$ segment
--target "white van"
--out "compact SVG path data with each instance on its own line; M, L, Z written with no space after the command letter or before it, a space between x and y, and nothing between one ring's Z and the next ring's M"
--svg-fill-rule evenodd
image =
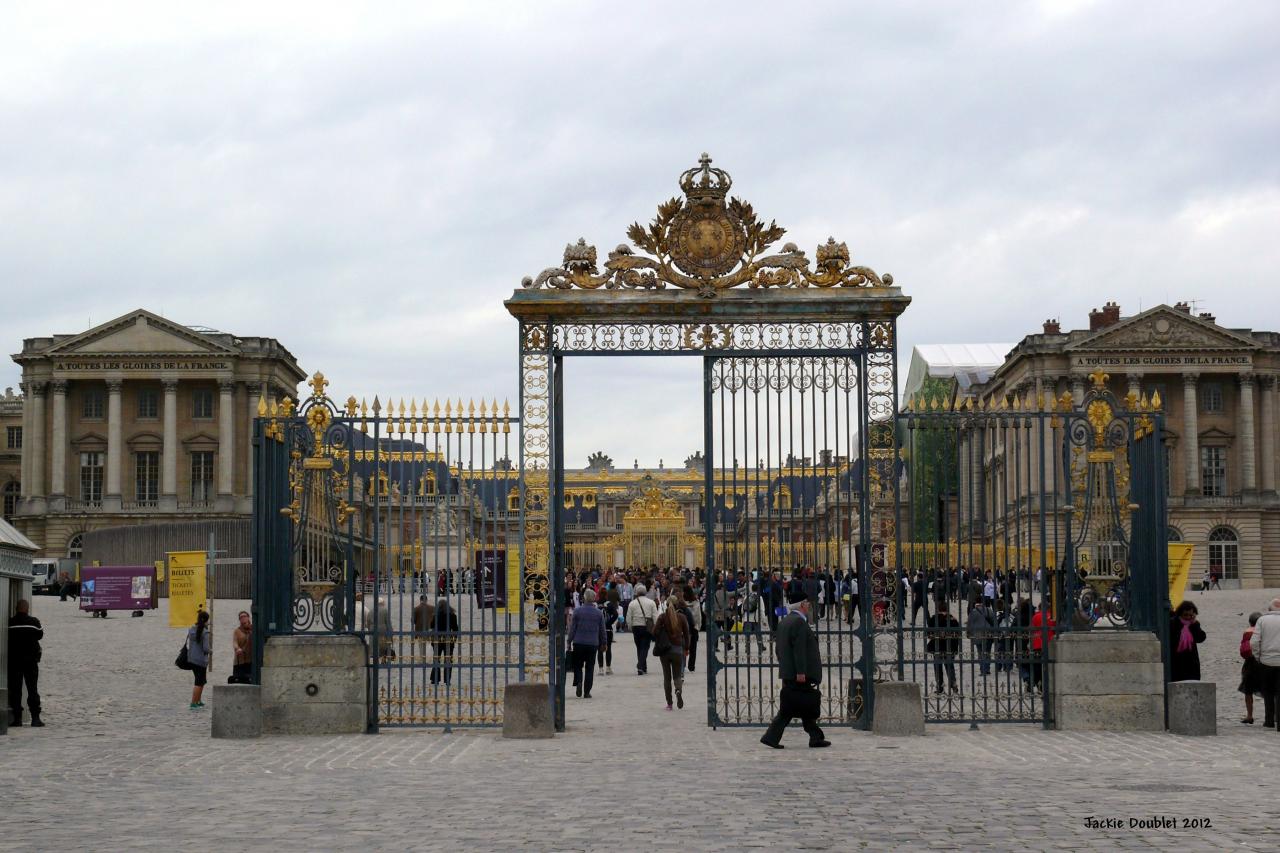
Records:
M59 572L59 561L54 558L35 558L32 564L32 573L33 577L32 588L33 595L46 594L57 594L59 590L58 576Z

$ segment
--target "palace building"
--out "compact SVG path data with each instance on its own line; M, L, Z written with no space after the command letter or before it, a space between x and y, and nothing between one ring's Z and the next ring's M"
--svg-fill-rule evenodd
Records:
M250 519L252 505L251 433L260 400L294 399L303 374L291 353L273 338L247 337L179 324L141 309L83 332L25 339L14 359L22 368L22 398L7 393L0 404L4 433L0 447L0 486L4 491L4 514L48 556L79 558L86 532L119 526L216 519Z
M1042 332L1024 337L984 379L954 393L992 407L1018 400L1059 400L1066 394L1078 407L1096 374L1118 400L1159 399L1164 415L1164 478L1169 505L1168 539L1195 544L1191 579L1196 582L1207 571L1221 575L1224 586L1262 587L1280 585L1280 496L1276 491L1280 461L1280 333L1222 326L1210 313L1193 314L1187 303L1158 306L1126 318L1114 301L1091 313L1088 329L1064 331L1056 320L1045 322ZM1034 466L1026 483L1003 473L1014 466L1017 448L996 442L985 447L981 475L985 490L1023 489L1009 499L1025 499L1042 485ZM1051 468L1042 487L1049 491L1055 487Z

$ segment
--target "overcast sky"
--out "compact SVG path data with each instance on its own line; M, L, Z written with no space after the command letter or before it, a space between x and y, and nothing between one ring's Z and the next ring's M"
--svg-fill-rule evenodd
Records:
M1018 340L1052 316L1071 329L1087 324L1087 310L1114 298L1125 312L1190 298L1231 327L1280 328L1280 2L767 3L537 3L380 4L359 13L346 4L0 3L0 340L15 353L24 337L80 331L141 306L180 322L281 339L307 371L324 370L335 396L516 397L515 324L501 304L522 279L558 262L565 243L583 236L606 252L678 190L674 179L705 150L733 176L735 193L809 253L830 235L847 242L855 261L892 275L915 301L900 323L903 375L912 344ZM701 443L699 370L694 359L578 359L569 364L567 464L577 466L596 448L627 464L676 464ZM0 385L17 385L20 371L6 359Z

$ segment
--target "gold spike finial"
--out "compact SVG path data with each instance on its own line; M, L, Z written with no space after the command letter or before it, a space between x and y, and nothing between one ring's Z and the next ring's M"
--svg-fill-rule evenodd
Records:
M259 417L264 417L267 415L268 411L267 401L265 397L260 397L259 400L257 413Z
M1158 390L1153 392L1151 400L1151 406L1154 411L1159 411L1161 407L1161 398Z

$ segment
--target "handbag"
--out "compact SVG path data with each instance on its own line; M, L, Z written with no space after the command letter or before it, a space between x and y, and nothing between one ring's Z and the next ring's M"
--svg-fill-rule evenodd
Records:
M636 606L639 610L644 622L644 629L651 634L655 633L656 621L655 617L649 616L647 612L643 606L641 601L637 600Z
M175 661L175 666L182 670L191 670L193 667L189 660L188 651L188 645L185 640Z
M668 653L672 648L672 644L668 635L665 632L661 634L655 634L655 636L652 652L654 657L661 657Z

